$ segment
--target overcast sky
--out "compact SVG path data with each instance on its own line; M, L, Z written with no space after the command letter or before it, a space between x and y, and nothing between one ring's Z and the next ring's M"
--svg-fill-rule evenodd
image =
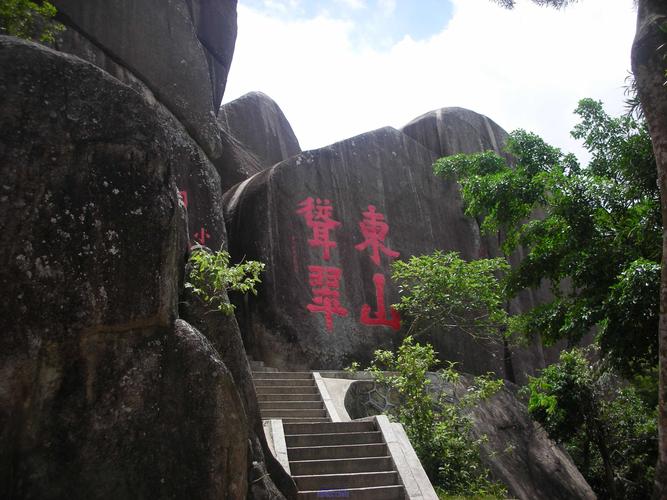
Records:
M603 101L610 113L624 112L624 84L630 68L630 52L636 17L632 0L584 0L562 11L537 7L527 0L519 0L517 8L508 12L488 0L239 0L236 50L223 103L256 89L272 97L284 111L304 150L317 148L388 124L398 128L427 111L448 106L460 106L485 114L509 131L520 127L538 133L552 144L582 156L580 145L568 135L577 118L572 113L579 99L588 96Z

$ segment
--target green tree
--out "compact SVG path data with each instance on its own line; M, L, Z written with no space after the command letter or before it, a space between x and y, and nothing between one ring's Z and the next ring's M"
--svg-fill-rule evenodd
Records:
M234 291L245 294L250 293L257 295L256 285L261 283L260 273L265 269L265 264L257 261L245 261L235 265L230 265L230 254L224 250L212 252L207 249L195 247L189 259L188 281L185 283L185 287L190 289L205 302L216 309L227 315L232 315L236 307L227 299L227 292Z
M579 469L600 498L642 500L650 496L657 452L657 435L655 407L651 408L644 403L632 386L621 388L617 379L598 362L591 362L580 348L561 353L559 362L544 369L539 377L531 378L525 390L529 397L528 409L532 416L541 423L551 438L565 445Z
M0 34L9 35L45 43L53 43L58 32L64 29L63 25L53 19L56 14L56 9L49 1L12 0L0 0Z
M501 339L499 332L506 326L507 316L503 307L504 297L498 276L510 269L504 259L483 259L467 262L461 258L457 252L444 253L436 250L432 255L414 256L407 261L396 260L392 265L392 279L397 285L400 295L400 302L393 306L413 320L409 331L417 333L434 328L443 331L461 330L475 337Z
M526 256L507 276L507 291L512 296L526 288L539 287L545 280L551 284L554 300L510 320L510 331L541 336L549 344L565 338L574 343L596 326L604 355L628 377L643 373L657 365L658 287L662 229L654 159L646 126L629 116L613 118L604 113L601 103L584 99L576 110L581 119L572 134L583 141L592 158L587 168L581 168L576 159L547 144L536 135L520 130L511 133L506 148L516 161L511 165L494 152L446 157L437 161L434 167L436 174L459 178L468 215L483 217L482 229L489 232L502 231L506 236L502 249L508 254L520 246L528 250Z
M488 470L482 463L480 457L480 441L471 437L471 422L465 411L480 401L489 397L502 387L503 382L486 377L477 377L464 396L454 402L445 397L444 393L430 390L431 382L427 373L438 364L436 353L431 345L416 343L412 337L407 336L397 352L378 350L368 370L380 384L384 384L398 395L399 403L390 410L389 417L402 424L426 472L440 495L485 496L505 498L506 494L505 488L499 483L490 480ZM459 380L459 376L451 364L437 373L445 383L456 384Z
M637 10L637 28L631 52L631 62L635 86L641 107L646 117L656 162L661 203L662 224L667 224L667 87L665 83L667 76L667 3L663 0L636 0ZM654 498L659 499L667 498L667 236L662 243L660 294L660 320L658 324L659 360L659 455L655 483ZM540 5L562 7L577 0L531 0ZM507 8L512 8L516 0L494 0Z

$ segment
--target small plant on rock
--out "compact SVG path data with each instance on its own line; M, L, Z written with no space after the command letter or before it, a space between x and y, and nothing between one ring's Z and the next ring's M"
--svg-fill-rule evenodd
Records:
M232 315L236 307L228 301L227 292L232 291L257 295L256 285L261 283L260 273L265 269L265 264L257 261L244 261L238 264L230 265L230 254L224 250L213 252L203 248L195 247L189 259L190 270L185 287L189 289L206 303L226 315Z
M503 498L507 495L503 485L490 479L488 470L482 463L480 457L480 446L485 439L475 439L471 434L472 423L467 411L482 400L491 396L503 386L503 380L495 380L488 376L477 377L461 398L450 398L442 390L430 391L431 382L427 372L438 364L436 353L430 344L421 345L408 335L396 353L378 349L368 370L376 380L398 395L399 404L389 410L389 417L402 424L425 470L442 499L453 496ZM460 376L453 368L454 364L450 363L447 367L437 372L443 383L458 384Z

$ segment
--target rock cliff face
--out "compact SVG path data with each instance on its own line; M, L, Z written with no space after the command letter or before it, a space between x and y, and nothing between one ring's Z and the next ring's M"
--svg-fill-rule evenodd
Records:
M193 242L219 249L226 241L218 160L227 152L213 112L220 101L235 37L235 2L194 0L186 2L119 2L111 6L97 2L58 2L61 19L69 26L59 47L93 62L8 37L0 37L0 175L2 179L0 197L0 284L3 288L0 353L0 498L283 498L274 481L287 493L294 493L294 484L270 455L263 435L251 377L236 320L213 321L193 297L181 296L185 310L179 311L186 255Z
M218 115L218 120L222 128L239 141L258 158L260 165L264 168L269 167L301 152L301 148L289 122L277 104L268 96L260 92L252 92L221 106Z
M0 65L13 70L1 73L0 131L4 140L0 160L3 189L0 218L3 222L0 282L3 288L1 345L2 389L0 393L2 498L218 497L245 498L247 487L248 426L246 414L233 378L208 339L177 318L177 299L187 245L185 213L179 201L175 179L179 168L199 169L206 158L171 115L91 64L35 45L4 37L0 43Z
M353 361L368 361L375 349L391 347L399 337L400 317L389 306L398 300L397 290L390 281L390 265L393 260L431 252L436 249L459 251L467 260L495 254L497 247L482 238L476 221L464 216L456 183L435 177L432 172L432 164L438 155L398 130L385 128L350 139L319 150L306 152L282 162L227 191L224 199L231 253L236 256L261 260L267 263L267 272L258 299L249 301L241 318L254 355L271 366L287 367L339 369ZM491 370L507 375L502 346L483 345L462 334L435 339L444 358L462 362L464 370L479 373ZM523 374L543 364L542 352L536 348L515 355L513 371ZM487 131L476 129L474 133L482 135Z
M489 118L485 116L463 108L451 107L428 112L416 118L402 128L401 131L432 151L439 157L447 156L459 153L472 153L490 150L502 153L502 147L508 136L507 132Z
M223 105L218 111L218 122L223 140L223 156L215 162L223 180L223 186L225 190L275 164L301 152L297 138L282 111L272 99L260 92L252 92Z
M179 0L166 2L159 0L121 0L110 4L102 0L55 0L59 18L69 27L57 48L89 60L123 81L158 99L180 120L210 158L218 158L222 154L219 131L214 118L222 97L233 53L236 36L236 0Z

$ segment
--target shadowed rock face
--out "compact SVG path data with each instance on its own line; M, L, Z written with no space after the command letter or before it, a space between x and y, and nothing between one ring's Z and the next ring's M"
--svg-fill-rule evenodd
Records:
M185 126L211 159L221 155L220 136L215 117L224 89L236 39L236 0L181 0L165 2L161 0L120 0L109 3L102 0L54 0L54 4L58 9L60 18L68 27L58 45L59 49L79 56L90 61L143 92L160 100Z
M221 106L218 115L218 121L223 129L236 139L242 143L244 147L256 156L264 168L274 165L301 152L298 141L288 121L280 108L271 98L260 92L252 92Z
M223 143L223 152L221 158L214 161L222 180L223 189L227 189L255 174L275 164L301 152L297 138L282 111L274 101L261 92L252 92L225 104L219 110L218 117Z
M457 184L433 176L432 169L435 154L396 129L384 128L321 149L300 154L256 175L225 193L224 201L231 253L237 258L257 259L267 263L267 271L258 297L250 301L240 316L253 354L271 366L298 368L342 368L354 360L368 361L375 349L391 347L397 340L396 322L389 305L398 301L397 290L390 281L390 264L398 253L402 259L436 250L458 250L467 260L487 256L490 252L480 235L476 221L464 216ZM444 358L463 362L463 369L477 373L493 370L504 374L502 346L485 346L464 335L451 335L439 342L438 348ZM528 370L543 363L539 350Z
M176 181L184 184L189 173L203 181L198 191L202 207L215 207L217 174L202 151L170 113L94 66L79 59L11 38L0 36L0 138L0 176L2 180L0 198L0 284L3 290L0 317L0 498L246 498L248 471L260 456L247 444L250 433L245 409L233 377L208 339L177 317L177 302L187 244L186 220ZM199 217L214 217L203 208L193 212Z

